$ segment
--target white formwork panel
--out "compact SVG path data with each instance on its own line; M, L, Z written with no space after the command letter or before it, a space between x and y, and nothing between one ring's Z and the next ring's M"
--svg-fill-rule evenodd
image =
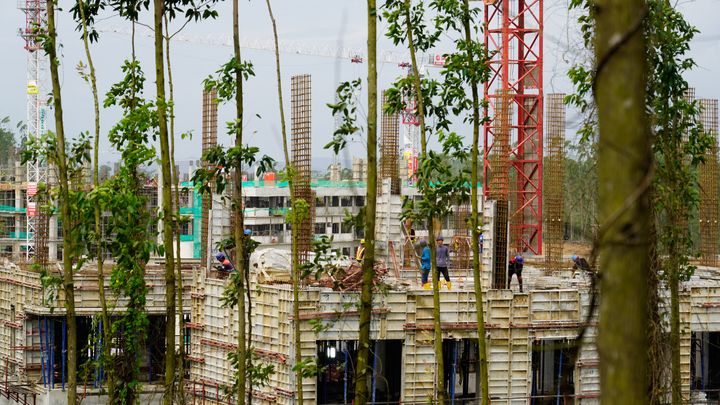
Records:
M557 290L539 291L538 290L530 292L530 318L531 322L564 321L571 322L575 322L579 321L580 315L580 298L578 290Z
M432 331L422 330L416 331L409 331L406 336L404 347L405 351L402 376L404 380L403 395L404 401L409 403L425 401L434 396L435 390L435 366L434 337Z

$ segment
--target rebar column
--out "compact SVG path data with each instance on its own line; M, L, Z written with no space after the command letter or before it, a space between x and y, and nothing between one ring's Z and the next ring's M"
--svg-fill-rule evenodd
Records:
M563 186L564 180L564 169L565 115L564 94L554 94L547 95L545 124L547 144L545 149L546 153L544 172L544 217L545 226L544 241L545 269L549 271L556 271L561 269L562 265L564 222Z
M298 233L298 249L301 263L307 261L307 253L311 250L314 231L313 220L314 214L312 209L315 205L311 187L311 76L306 74L291 77L291 131L292 163L295 198L305 200L310 210L309 214L298 223L297 228L291 231Z
M218 115L217 92L216 88L209 91L203 89L202 100L202 152L203 156L209 150L217 145L217 125ZM209 228L209 210L212 209L212 194L202 195L201 239L201 263L206 265L208 258ZM209 165L208 161L202 160L202 166L207 169Z
M381 179L391 179L391 195L400 195L399 162L399 121L400 117L396 114L389 114L383 109L382 113L381 144L380 171ZM383 107L387 102L387 96L383 91L382 103ZM382 181L378 183L381 188Z
M506 288L507 276L508 242L508 207L509 171L510 137L511 97L507 91L502 90L496 100L496 116L493 121L494 131L494 141L489 158L491 162L492 171L488 172L490 188L489 199L496 201L496 215L494 225L494 246L495 262L493 266L493 288L502 289Z
M704 163L699 168L701 191L700 207L699 212L701 263L707 266L717 267L719 250L718 235L718 220L720 215L718 205L718 99L700 99L700 120L706 133L712 138L712 146L706 151Z

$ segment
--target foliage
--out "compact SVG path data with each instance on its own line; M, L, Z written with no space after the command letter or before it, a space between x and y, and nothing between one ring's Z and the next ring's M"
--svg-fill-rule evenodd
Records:
M15 131L8 126L10 119L9 117L0 118L0 164L7 165L13 161L15 155L16 141ZM16 130L20 131L23 127L23 123L17 123Z
M578 240L591 241L595 239L597 227L597 201L598 195L597 172L597 144L593 142L582 142L575 144L568 142L565 148L571 152L565 159L565 176L563 180L564 186L564 208L565 238L571 240Z
M137 354L145 345L149 323L145 309L147 290L145 282L145 266L155 248L149 230L152 219L147 209L147 199L141 192L144 179L139 170L153 161L156 153L151 144L157 137L157 116L154 104L142 98L145 78L138 61L126 61L122 68L124 76L120 82L111 86L104 102L105 107L120 107L124 115L110 131L108 136L111 143L121 153L122 163L117 174L92 193L101 201L101 206L112 215L108 219L108 228L113 236L106 246L115 261L110 278L111 289L118 296L124 296L127 300L127 308L112 324L111 334L117 338L119 347L110 360L112 371L117 380L115 389L117 397L112 399L124 403L132 403L138 399L140 363Z
M336 90L337 99L337 103L328 103L327 105L331 110L333 116L339 115L341 123L339 127L334 131L332 140L324 146L324 149L332 149L336 156L346 147L348 138L362 129L357 126L357 106L354 102L361 88L361 78L350 81L342 82Z

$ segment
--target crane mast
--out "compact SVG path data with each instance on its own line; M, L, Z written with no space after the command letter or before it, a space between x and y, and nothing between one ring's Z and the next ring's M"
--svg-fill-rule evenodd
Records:
M27 140L42 137L46 131L46 124L47 106L41 95L46 91L45 79L47 59L43 51L39 36L45 32L47 25L47 13L46 2L42 0L19 0L18 7L25 15L25 27L19 29L19 34L24 41L24 47L27 52ZM28 260L40 254L40 262L44 263L47 258L47 223L42 212L37 196L39 184L44 184L48 182L46 162L41 159L26 162L27 200L26 210L25 255Z
M537 254L542 253L542 209L543 117L543 0L484 0L484 42L489 54L490 79L484 85L484 96L489 105L487 115L491 119L484 124L484 196L498 201L508 208L506 215L510 226L509 247L517 253L526 252Z

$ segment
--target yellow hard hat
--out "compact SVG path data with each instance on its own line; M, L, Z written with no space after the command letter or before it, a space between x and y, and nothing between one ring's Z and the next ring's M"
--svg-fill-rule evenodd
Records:
M362 244L366 243L365 242L365 239L361 239L360 242Z

